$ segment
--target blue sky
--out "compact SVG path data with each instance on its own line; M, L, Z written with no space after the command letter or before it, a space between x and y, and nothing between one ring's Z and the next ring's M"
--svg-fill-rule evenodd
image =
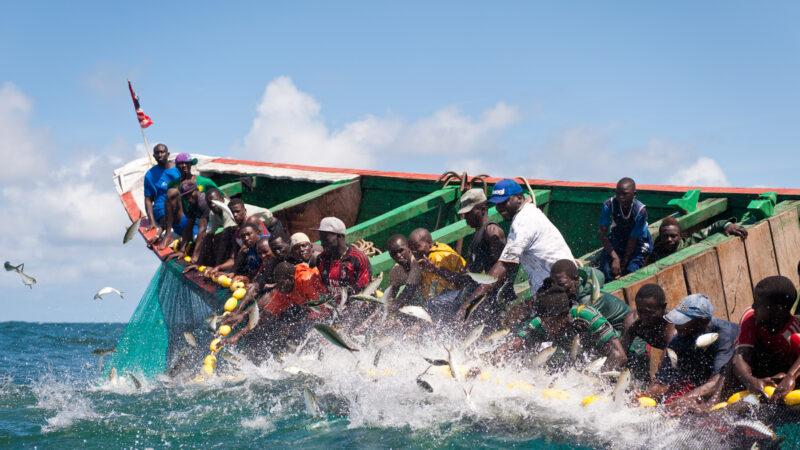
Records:
M0 154L6 168L0 168L0 210L7 218L0 241L5 259L20 261L41 281L31 293L9 273L0 278L0 294L9 300L0 320L124 321L128 318L156 265L138 241L123 247L118 242L124 222L110 179L111 169L143 153L124 79L133 80L145 110L157 123L147 131L151 141L164 141L173 149L256 159L438 172L451 168L511 175L608 182L628 174L643 182L798 187L798 117L800 66L800 8L794 2L665 2L550 2L406 2L396 4L369 2L135 3L84 2L79 4L18 2L5 4L0 19ZM92 303L90 294L106 284L127 290L129 299ZM65 232L60 221L72 224Z

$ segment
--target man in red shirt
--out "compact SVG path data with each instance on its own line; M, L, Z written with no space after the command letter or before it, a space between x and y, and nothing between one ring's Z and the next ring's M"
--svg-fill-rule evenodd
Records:
M781 401L786 394L794 389L796 381L800 373L800 350L791 344L792 335L800 332L800 320L791 313L791 309L797 298L797 292L791 280L782 276L771 276L762 280L755 286L753 307L745 312L741 320L740 331L733 360L734 372L749 391L763 393L765 386L778 384L770 400L774 402Z
M353 245L348 245L345 239L345 225L340 219L333 217L327 217L322 219L318 229L323 250L319 256L317 264L324 284L333 295L339 295L341 287L347 289L349 294L355 294L363 290L371 280L371 265L368 257Z

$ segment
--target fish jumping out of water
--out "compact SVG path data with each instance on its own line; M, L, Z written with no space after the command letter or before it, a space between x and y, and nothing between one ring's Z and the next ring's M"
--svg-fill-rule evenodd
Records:
M427 322L432 324L432 319L428 313L425 309L419 306L405 306L399 309L399 312L416 318Z
M136 220L127 228L123 238L123 244L125 244L131 240L132 240L135 233L138 229L141 223L142 217L140 217Z
M95 293L93 299L98 300L103 299L104 296L113 293L117 294L119 297L124 299L124 292L121 291L112 287L103 287Z
M12 265L10 262L6 261L4 267L6 271L13 271L17 273L21 278L23 284L31 289L37 283L36 279L24 273L24 262L16 266Z
M331 343L338 347L345 349L351 352L357 351L359 350L346 344L336 330L331 327L327 325L321 324L314 325L314 329L318 331L323 337Z
M304 401L307 413L314 417L321 417L322 413L318 403L316 397L312 391L308 388L304 386L303 395Z

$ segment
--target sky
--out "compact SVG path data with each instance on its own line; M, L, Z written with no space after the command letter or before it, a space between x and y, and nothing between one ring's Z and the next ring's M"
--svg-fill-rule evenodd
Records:
M39 282L31 291L12 273L0 273L1 320L86 322L127 321L158 264L139 238L123 246L121 240L127 221L111 180L113 169L145 153L125 83L130 78L153 125L146 131L151 142L166 142L173 154L181 151L266 161L440 173L447 170L581 181L613 181L631 175L640 183L789 187L800 187L798 105L800 101L800 5L795 2L414 2L138 2L4 2L0 19L0 211L0 259L21 263ZM127 292L124 299L91 300L95 290L110 285Z

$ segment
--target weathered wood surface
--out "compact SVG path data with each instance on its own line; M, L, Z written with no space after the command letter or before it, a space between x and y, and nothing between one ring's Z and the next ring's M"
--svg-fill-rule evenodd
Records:
M328 186L301 197L304 201L293 200L269 209L287 228L290 233L303 232L307 234L312 241L319 240L319 233L315 230L323 217L334 216L340 218L348 227L356 223L361 197L360 180L354 180L346 183Z
M656 279L657 283L661 286L665 293L667 304L667 310L671 309L678 305L683 298L687 295L687 287L684 275L684 270L681 264L676 264L666 268L657 274Z
M750 275L754 285L764 278L778 274L777 262L775 256L771 232L768 221L765 221L748 228L748 237L744 240Z
M798 279L797 266L800 259L800 223L798 220L798 214L796 209L792 208L769 219L769 224L773 241L778 270L779 274L790 278L796 285L800 284L800 279Z
M706 295L710 299L715 310L715 316L728 320L728 308L726 304L725 295L716 252L712 249L690 258L683 263L687 286L691 293L701 293Z
M751 306L753 301L752 288L744 242L741 238L733 237L723 241L716 246L717 257L727 306L729 321L738 322L745 311Z

